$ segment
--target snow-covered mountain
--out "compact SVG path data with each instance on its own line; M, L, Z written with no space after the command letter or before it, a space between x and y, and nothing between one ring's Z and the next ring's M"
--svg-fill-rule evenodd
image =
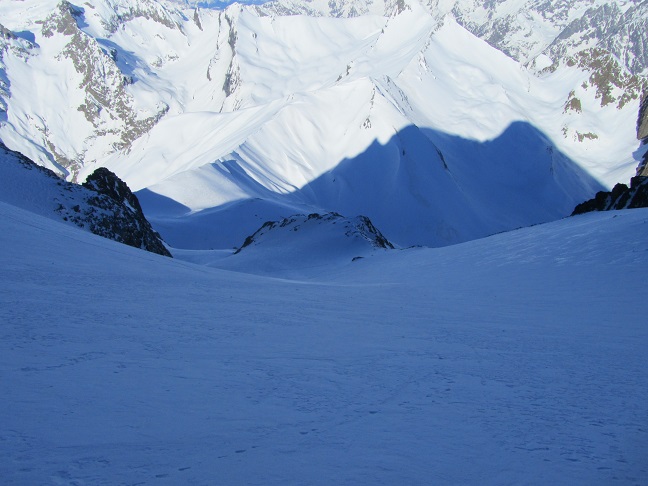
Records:
M247 238L231 257L214 259L212 266L241 271L249 271L253 269L254 274L265 274L275 276L300 276L306 268L313 273L316 268L327 269L363 259L395 248L373 224L366 216L346 218L336 213L321 214L314 213L307 215L294 215L279 221L269 221ZM207 258L214 256L214 252L199 253L192 258L197 263L208 264ZM187 259L192 255L183 255Z
M617 102L620 108L630 100L636 100L648 86L645 79L648 74L648 5L640 0L583 0L550 2L497 0L488 2L472 0L423 0L422 4L438 19L450 14L465 28L501 51L541 74L566 66L577 66L590 73L589 81L582 91L593 89L603 105ZM393 15L409 8L409 2L375 0L371 1L341 0L329 2L315 0L298 1L290 0L277 0L265 3L260 10L274 12L295 11L310 15L346 17L370 14Z
M645 76L648 72L647 40L645 33L648 20L648 7L642 0L623 0L521 1L499 0L484 2L473 0L421 0L421 4L426 7L431 15L439 18L450 14L466 29L513 58L527 64L547 61L546 56L552 57L551 64L565 63L570 58L583 56L586 51L599 50L613 56L620 65L628 69L630 73ZM299 13L312 16L351 17L370 14L381 15L394 15L410 8L410 2L403 0L303 0L276 0L263 2L258 11L266 13ZM601 67L590 63L589 68L595 70Z
M139 192L146 213L172 246L191 249L234 248L263 223L296 214L336 212L349 217L365 213L390 240L400 245L445 245L566 216L580 202L634 174L639 161L636 136L640 92L645 83L643 51L645 6L631 2L488 2L484 5L470 1L279 1L255 5L232 5L224 9L187 8L186 2L99 0L76 4L54 0L12 0L1 4L0 137L6 145L71 178L82 180L98 166L106 166Z
M3 484L277 484L647 484L648 306L641 297L648 260L648 208L623 209L646 197L647 178L636 177L629 190L599 191L628 180L648 157L648 97L638 98L645 84L646 1L319 0L259 2L138 0L6 0L0 1L0 477ZM166 258L102 238L125 216L127 237L143 226L138 202L177 258ZM595 194L591 213L560 219ZM136 200L120 177L138 192Z

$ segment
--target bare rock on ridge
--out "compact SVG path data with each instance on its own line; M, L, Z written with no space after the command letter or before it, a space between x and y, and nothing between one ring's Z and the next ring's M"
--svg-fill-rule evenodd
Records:
M121 242L130 246L138 247L165 256L172 256L162 242L160 235L154 231L144 215L139 202L126 183L109 170L101 167L91 174L83 184L85 188L95 191L99 196L89 198L89 203L106 211L106 215L96 217L91 223L92 232Z
M57 176L53 171L38 165L23 155L8 148L0 140L0 200L56 220L69 223L103 237L151 252L166 256L171 256L158 233L154 231L143 213L138 200L125 183L107 169L101 168L94 172L83 186L68 182Z
M618 184L609 192L604 191L598 192L594 198L578 205L573 212L572 216L589 212L628 209L644 207L648 207L648 177L637 176L632 178L630 187L624 184Z

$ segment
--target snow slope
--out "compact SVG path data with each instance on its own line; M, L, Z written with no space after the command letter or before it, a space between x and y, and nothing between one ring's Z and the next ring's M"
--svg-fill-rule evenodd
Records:
M164 258L111 242L0 202L0 373L0 474L5 484L638 484L648 482L648 445L647 304L640 296L646 282L642 270L648 262L648 209L590 214L445 248L395 251L334 267L318 278L305 272L299 280L280 280L207 268Z

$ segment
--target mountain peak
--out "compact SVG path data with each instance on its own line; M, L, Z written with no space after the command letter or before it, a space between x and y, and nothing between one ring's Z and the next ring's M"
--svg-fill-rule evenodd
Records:
M62 0L57 6L54 12L51 13L45 20L42 27L42 35L48 38L53 36L55 32L69 36L75 35L78 31L77 18L81 16L84 11L74 6L66 0Z

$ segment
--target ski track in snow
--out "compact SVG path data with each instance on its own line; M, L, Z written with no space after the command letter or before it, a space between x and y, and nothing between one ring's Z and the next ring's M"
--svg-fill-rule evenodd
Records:
M641 270L647 261L648 209L588 215L446 248L393 251L290 281L202 267L149 254L95 237L2 203L0 207L0 357L2 410L0 417L0 474L3 484L642 484L648 482L648 399L646 301L640 297L646 281Z

